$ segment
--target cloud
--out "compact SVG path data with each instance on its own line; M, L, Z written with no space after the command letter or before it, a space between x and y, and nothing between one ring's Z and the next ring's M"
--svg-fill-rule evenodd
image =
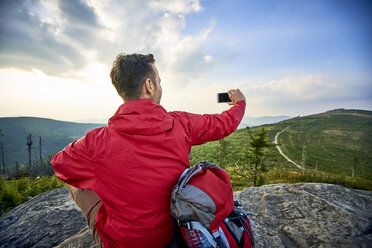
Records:
M1 1L0 32L1 36L0 55L0 67L28 70L37 69L48 75L59 76L69 76L76 75L94 60L105 65L110 66L118 53L154 53L163 81L175 86L182 86L197 78L214 65L214 61L211 55L204 52L203 44L216 25L213 20L209 26L200 28L195 34L184 36L181 31L186 28L185 15L194 12L198 12L203 9L198 0L178 0L174 1L156 0L121 1L113 0L89 0L85 2L81 0L37 1Z
M202 8L198 1L179 0L175 1L127 1L124 9L117 1L112 1L107 4L100 0L91 0L92 5L101 18L103 25L107 28L99 35L106 36L96 43L96 55L98 60L105 64L111 64L117 54L121 52L128 53L138 52L141 53L153 53L163 82L167 82L169 86L179 87L188 84L192 79L196 79L214 65L213 61L206 56L203 45L209 34L214 28L216 24L213 20L209 26L200 28L195 34L186 36L182 34L182 30L187 26L185 15L191 12L199 12ZM141 9L141 11L132 11Z
M364 106L371 106L371 97L372 87L365 85L361 79L356 77L348 78L337 75L329 74L305 74L301 75L296 75L274 80L271 80L260 83L256 82L241 82L230 86L233 88L240 88L246 96L247 104L246 114L258 116L267 115L271 115L274 113L279 113L292 116L316 113L336 108L356 108L352 106L357 104L363 106L358 108L368 108Z
M187 14L194 11L197 12L201 10L202 8L199 2L199 0L191 0L187 1L181 0L175 0L171 1L167 0L155 0L150 2L150 7L155 10L160 11L166 11L174 13L180 13Z
M184 85L196 78L215 65L211 55L204 52L203 44L215 26L213 20L208 27L202 27L192 35L183 36L182 31L186 26L185 15L194 12L198 12L203 9L198 0L178 0L174 1L156 0L121 1L115 0L73 0L45 1L28 0L24 1L1 1L0 34L0 67L28 70L37 69L48 75L59 76L67 76L76 75L87 67L88 63L93 61L110 66L118 53L154 53L162 78L176 87Z
M1 1L0 24L0 66L18 68L26 70L31 70L36 67L48 74L58 75L60 76L82 67L85 62L78 49L60 38L59 31L60 27L52 22L52 18L48 18L48 15L52 16L53 13L43 13L44 10L39 1Z
M77 25L92 26L90 25L98 26L98 21L93 8L87 5L79 0L59 0L58 5L63 17L67 19L69 23Z
M328 96L339 87L335 84L333 84L326 81L324 75L318 74L309 74L307 75L303 75L288 77L278 80L274 80L266 82L261 85L254 87L254 91L261 95L268 95L273 98L282 97L289 97L297 99L316 99L322 97Z
M165 81L170 83L173 87L181 87L187 84L193 80L198 79L201 75L214 66L211 55L205 54L203 47L203 43L215 26L215 22L211 22L209 27L201 30L199 34L192 36L188 36L182 37L180 34L180 26L183 26L181 21L178 26L173 26L177 18L182 20L182 17L173 16L166 14L162 18L163 24L163 28L157 32L157 36L160 37L159 42L155 48L159 56L160 67L166 80Z

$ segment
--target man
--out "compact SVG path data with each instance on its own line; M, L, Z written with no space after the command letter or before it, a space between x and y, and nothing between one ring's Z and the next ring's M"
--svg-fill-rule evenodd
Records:
M196 145L226 137L236 130L244 114L245 108L245 97L239 90L229 90L232 108L220 114L210 115L200 115L183 112L167 112L160 104L162 94L161 81L152 55L130 54L132 55L118 54L110 75L114 86L124 102L109 121L107 126L89 131L86 136L72 143L53 157L51 162L54 168L56 176L68 184L69 191L83 212L98 244L105 247L166 247L172 240L172 219L169 206L172 189L184 169L190 166L188 156L192 145Z

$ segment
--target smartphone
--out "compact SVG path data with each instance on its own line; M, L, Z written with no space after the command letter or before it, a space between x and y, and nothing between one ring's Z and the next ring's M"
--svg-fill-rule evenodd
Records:
M218 93L217 97L217 101L218 103L231 102L231 98L230 100L228 93Z

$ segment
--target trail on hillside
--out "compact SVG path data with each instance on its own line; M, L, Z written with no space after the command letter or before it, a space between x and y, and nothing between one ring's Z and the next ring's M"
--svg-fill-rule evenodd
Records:
M293 161L286 156L282 151L278 144L278 138L279 134L283 133L284 131L293 125L295 124L293 124L285 128L281 131L276 134L275 139L275 143L276 147L281 155L289 162L293 164L300 169L302 169L303 171L304 168Z

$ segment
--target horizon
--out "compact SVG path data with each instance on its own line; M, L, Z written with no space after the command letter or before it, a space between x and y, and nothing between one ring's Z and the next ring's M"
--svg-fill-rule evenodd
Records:
M280 117L284 118L284 117L289 119L301 117L305 117L335 111L341 110L348 111L368 111L372 112L372 110L366 109L355 109L335 108L337 109L332 109L321 112L308 114L309 115L301 115L295 116L281 115L273 116L275 115L263 116L249 116L245 115L242 120L240 124L241 126L243 123L244 119L249 119L249 118L253 119L274 118L280 118ZM70 120L56 119L47 117L33 116L0 116L0 118L30 118L47 119L55 121L66 122L82 124L107 124L108 120L109 119L102 119L100 123L99 119L98 118L96 122L94 119L88 120L76 120L78 121Z
M108 1L98 0L42 1L0 2L0 31L0 115L5 117L28 116L75 122L87 120L108 120L122 103L111 82L109 75L112 63L118 53L153 53L162 82L163 94L161 105L168 111L185 111L200 114L218 113L228 109L228 104L216 104L216 94L234 88L240 88L245 95L247 104L245 117L283 116L305 116L340 108L372 111L372 17L372 2L367 0L345 1L320 0L308 1L291 1L287 0L269 1L179 0L175 1L157 0L122 1L114 0Z

